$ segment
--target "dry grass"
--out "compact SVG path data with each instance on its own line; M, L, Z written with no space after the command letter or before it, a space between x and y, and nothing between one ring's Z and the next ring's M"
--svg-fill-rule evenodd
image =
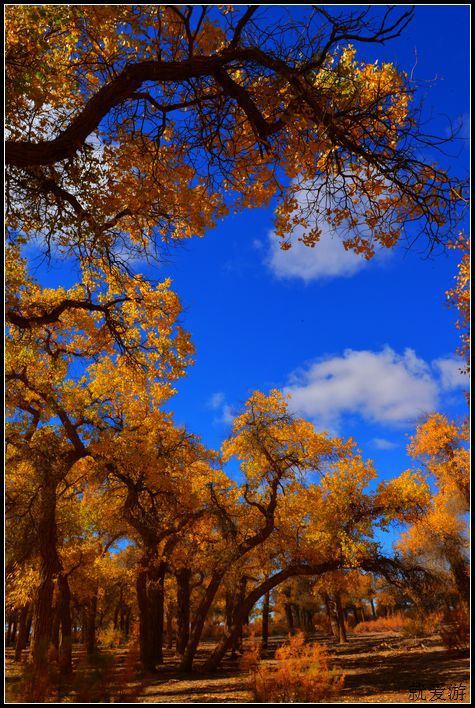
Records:
M440 613L419 614L408 615L398 612L389 617L380 617L357 624L353 629L354 633L359 635L364 634L385 633L392 632L400 634L406 637L423 637L428 636L433 633L435 628L439 626L442 616Z
M372 633L402 632L404 627L407 622L407 618L401 613L395 613L389 617L378 617L378 618L358 623L353 630L356 634L374 634Z
M344 675L330 668L329 658L326 650L317 643L305 644L305 639L303 633L298 633L276 651L275 656L275 661L271 663L264 663L259 661L259 652L257 644L252 645L241 661L241 667L249 670L251 677L251 687L256 701L267 703L294 702L318 702L333 698L340 692L344 681Z

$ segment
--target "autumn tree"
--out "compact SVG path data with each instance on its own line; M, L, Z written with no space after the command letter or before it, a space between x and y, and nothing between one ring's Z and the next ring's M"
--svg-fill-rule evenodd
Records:
M267 553L276 563L275 573L249 578L239 599L239 611L234 615L231 626L225 627L221 639L205 664L205 669L214 670L239 636L243 624L258 600L287 579L300 576L315 577L341 568L358 567L368 571L399 572L398 564L382 557L378 545L373 539L374 527L384 527L393 521L414 520L427 506L428 490L421 476L408 472L379 486L375 494L368 494L364 488L376 474L370 463L365 463L356 451L353 441L345 442L317 432L311 423L288 413L288 402L278 391L272 391L268 396L256 391L247 402L246 411L235 419L232 437L224 445L224 455L235 454L241 461L242 471L247 480L242 493L244 501L255 509L265 522L260 533L255 533L246 545L238 544L239 553L231 560L259 549ZM229 526L231 538L240 531L233 517L223 507L223 518ZM308 483L312 474L322 478L317 483Z
M20 655L29 614L33 613L32 655L35 672L43 672L51 644L57 643L61 672L71 672L72 594L85 610L86 644L94 650L98 598L109 577L114 601L120 573L108 551L115 538L124 536L132 549L125 577L135 579L141 657L144 668L152 671L161 660L166 575L175 577L178 643L182 669L190 671L210 611L228 590L229 610L225 628L206 666L213 670L237 641L254 604L286 580L357 568L402 578L400 563L381 557L372 530L396 519L415 522L427 507L427 490L419 474L407 472L370 493L365 488L376 473L351 444L319 433L308 421L292 416L281 394L254 392L222 448L224 462L234 456L241 462L244 484L233 482L219 469L218 457L162 410L194 354L188 334L178 325L182 307L168 280L154 284L133 270L138 262L160 257L168 244L204 233L229 212L276 202L276 231L285 251L293 228L303 226L303 242L311 248L319 241L322 219L333 230L346 227L345 247L370 259L377 248L392 248L408 223L432 245L446 242L466 202L464 184L420 156L444 142L423 133L414 99L417 85L393 64L364 63L356 55L359 42L382 43L402 33L414 10L390 7L378 17L363 9L332 14L325 8L308 6L298 19L277 8L278 27L265 7L134 5L15 6L7 7L6 46L7 126L6 156L7 492L10 609L23 617ZM31 276L23 247L34 242L47 257L60 257L76 268L79 282L69 287L45 288ZM462 270L456 296L465 301L465 282ZM464 455L451 443L455 467ZM94 494L104 519L94 515ZM434 465L447 450L435 452Z
M115 419L114 427L106 431L90 449L99 469L103 468L106 487L111 487L118 500L120 512L128 527L128 536L142 551L136 578L136 586L139 614L141 660L146 670L154 670L156 665L162 661L165 591L165 575L171 568L172 553L185 530L199 520L206 511L206 485L213 481L216 455L206 449L195 436L188 433L185 429L174 426L170 416L158 411L142 409L142 415L127 422L124 413L127 402L126 396L120 404L117 400L115 411L109 414L109 420Z
M9 275L6 297L29 322L10 322L7 344L7 408L10 418L7 441L11 471L26 469L34 479L39 550L41 560L40 579L35 605L33 656L37 668L45 661L49 642L54 582L62 583L67 606L69 602L68 581L62 570L58 546L56 513L58 496L87 472L81 466L89 453L88 448L112 423L110 417L117 404L126 397L127 405L121 407L120 414L126 420L142 414L144 406L158 407L172 392L171 382L182 374L192 352L188 336L174 323L181 309L178 300L166 282L155 289L136 278L128 287L128 295L117 298L102 292L94 310L71 307L50 322L43 320L45 303L55 305L72 294L61 290L44 290L27 275L26 265L15 248L8 249ZM69 610L64 615L66 623Z
M318 216L333 227L345 224L349 233L344 245L370 258L376 245L392 247L406 223L415 223L433 241L443 241L464 201L464 186L420 157L420 149L444 143L422 132L414 100L415 82L392 65L360 62L351 43L383 43L399 35L410 21L414 10L389 8L378 18L367 10L332 14L325 8L309 7L300 19L280 12L278 32L266 7L85 6L11 6L7 13L7 209L12 240L40 237L46 248L78 256L83 269L127 269L128 255L153 255L154 244L202 234L231 208L264 205L275 195L279 198L277 230L287 248L286 236L298 222L306 228L304 242L311 246L319 240ZM297 210L296 195L304 191L308 195Z
M470 582L468 558L468 541L465 515L469 512L470 456L467 444L467 429L465 425L459 426L440 414L431 414L423 423L418 426L409 446L409 453L417 460L423 463L424 467L433 479L437 489L429 509L403 535L399 543L400 547L405 553L431 561L440 560L448 564L457 590L463 601L468 603Z
M449 245L461 252L461 256L455 280L455 285L445 293L449 304L457 309L458 315L456 326L460 331L460 346L458 352L466 361L465 373L469 373L470 365L470 255L470 238L461 232L458 239Z

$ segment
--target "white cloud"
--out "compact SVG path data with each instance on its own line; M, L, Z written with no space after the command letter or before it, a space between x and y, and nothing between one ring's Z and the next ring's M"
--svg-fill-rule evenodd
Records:
M464 363L459 357L446 357L434 360L433 364L434 368L438 371L442 388L445 390L452 390L458 388L465 388L468 383L468 379L467 375L462 373L462 369L464 368Z
M306 282L337 277L350 277L365 267L368 263L364 258L351 251L346 251L339 236L331 233L328 227L322 233L319 242L312 248L306 246L298 240L302 233L302 229L298 228L291 235L292 248L284 252L280 247L280 241L274 233L270 233L270 252L267 263L274 275L279 278L299 278Z
M422 415L437 408L441 391L454 387L454 378L450 384L447 372L448 366L444 369L446 359L434 362L432 366L417 356L413 349L407 349L400 355L387 345L380 352L347 350L342 355L319 360L307 367L291 374L284 391L291 395L291 407L297 412L312 419L320 429L335 430L344 415L357 415L369 422L397 426L412 423Z
M231 424L235 416L234 410L232 406L226 402L224 393L220 392L215 392L208 401L208 407L217 412L213 422L227 425Z
M229 425L233 422L235 415L234 411L232 406L228 404L223 404L220 417L216 421Z
M380 438L376 437L369 441L370 446L376 449L381 450L391 450L397 448L398 444L392 441L388 440L384 438Z
M223 393L221 392L217 392L212 395L210 399L209 398L208 406L214 410L215 410L221 407L223 403L225 398Z
M270 251L267 258L267 265L277 278L298 278L307 282L338 277L348 277L352 276L369 265L370 261L352 251L345 250L342 241L348 237L348 227L344 223L341 227L333 228L323 216L315 219L321 231L320 239L313 248L304 245L299 239L304 233L303 227L297 226L290 235L288 239L292 245L291 249L283 251L280 247L282 240L270 231L269 238ZM299 210L306 211L313 192L309 192L304 183L301 190L296 196ZM391 252L386 249L377 251L372 262L387 258ZM320 212L323 213L327 205L322 196ZM317 204L315 211L319 209Z

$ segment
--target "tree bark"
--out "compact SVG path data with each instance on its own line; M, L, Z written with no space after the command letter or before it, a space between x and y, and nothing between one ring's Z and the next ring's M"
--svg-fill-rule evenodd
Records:
M124 622L124 634L126 639L130 638L129 637L130 629L130 625L131 611L130 607L127 607Z
M9 615L7 631L6 638L6 646L10 646L14 644L16 639L17 629L17 625L18 611L19 610L15 609L10 611Z
M452 574L459 594L464 603L468 606L470 605L470 576L468 563L467 563L461 552L452 552L450 554L449 561Z
M294 621L294 617L291 603L285 603L284 605L284 609L289 633L294 636L295 632Z
M268 648L269 632L269 621L270 599L270 593L266 592L264 596L263 604L262 609L262 638L261 645L262 643L262 648L266 649Z
M171 650L173 647L173 611L172 607L167 607L166 614L166 644L167 648Z
M346 630L343 610L341 600L341 596L340 592L336 592L334 597L338 627L339 643L344 643L348 642Z
M26 648L28 639L28 623L29 605L27 604L21 608L20 613L18 631L16 640L14 660L17 662L21 662L23 650Z
M163 646L164 624L164 587L166 567L166 563L162 562L157 565L159 566L152 565L148 573L148 588L149 602L148 604L150 616L151 636L154 665L163 663Z
M332 607L332 603L327 592L323 594L327 615L330 621L331 630L334 638L339 640L339 632L337 619Z
M89 656L95 652L96 648L96 632L97 598L96 592L89 600L87 605L86 620L86 651Z
M190 586L191 570L187 568L181 568L176 572L177 592L177 629L176 650L178 654L183 655L190 635Z
M52 482L45 474L40 494L38 533L40 560L40 581L37 589L34 607L33 632L31 651L33 667L36 672L43 673L47 665L47 656L51 638L51 633L54 617L52 602L53 598L54 579L61 570L61 565L57 549L56 502L56 481Z
M292 603L291 608L292 614L293 612L294 622L294 626L296 630L301 630L302 628L301 617L300 607L294 603Z
M218 572L213 575L207 587L203 598L197 610L195 618L190 635L180 666L180 670L184 672L191 672L194 658L202 633L205 621L210 608L216 594L220 585L225 572Z
M58 605L57 610L59 617L61 633L61 638L59 646L59 670L62 675L68 675L72 673L72 632L71 609L71 596L68 577L64 572L60 572L58 576Z
M147 591L147 567L142 567L137 576L136 585L136 589L139 614L139 638L140 660L145 671L155 671L155 664L153 660L153 652L151 636L151 629L149 619L149 601Z

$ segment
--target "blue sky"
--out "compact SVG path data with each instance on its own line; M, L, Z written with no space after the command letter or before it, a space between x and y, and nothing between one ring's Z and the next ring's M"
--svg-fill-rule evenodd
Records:
M229 417L255 389L283 388L292 393L291 406L314 421L316 426L356 438L365 456L374 459L381 478L393 477L411 464L405 454L407 438L421 414L436 408L456 417L465 414L465 404L454 354L460 340L454 325L456 314L446 306L444 292L453 284L458 254L438 252L428 257L422 241L409 250L403 244L394 252L365 263L343 253L337 241L327 238L314 249L279 252L272 237L273 212L272 208L249 211L229 218L202 239L193 239L173 251L163 265L145 272L155 279L169 276L185 307L181 323L191 332L196 349L196 360L171 403L177 422L185 424L214 448L230 433ZM459 174L468 173L469 51L469 6L420 6L403 36L383 46L357 45L359 59L392 61L409 72L417 60L413 76L423 82L420 91L432 129L443 135L448 130L449 120L464 122L458 142L450 148L451 155L439 161ZM60 273L39 269L43 284L74 279L64 263Z

